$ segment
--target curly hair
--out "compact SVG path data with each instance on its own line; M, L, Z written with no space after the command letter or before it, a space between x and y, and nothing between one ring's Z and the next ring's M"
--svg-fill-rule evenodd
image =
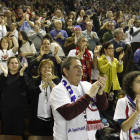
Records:
M133 100L135 99L135 93L132 88L132 84L135 78L138 78L136 77L140 75L140 71L134 71L129 73L123 78L123 80L122 91L120 92L123 92L127 95Z

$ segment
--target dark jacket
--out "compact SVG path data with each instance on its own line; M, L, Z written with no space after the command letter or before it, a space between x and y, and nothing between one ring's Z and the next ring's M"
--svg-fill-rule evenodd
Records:
M35 134L36 132L36 128L38 125L37 111L38 107L38 103L39 95L41 92L40 88L39 87L40 83L41 85L41 77L37 77L39 78L32 78L30 81L28 90L29 96L31 99L31 110L30 123L29 125L30 133ZM52 80L56 85L60 83L60 79L58 78Z
M30 62L30 64L29 64L31 69L35 66L36 66L36 70L38 70L38 67L41 61L45 59L49 59L53 62L54 66L54 74L56 75L60 74L59 75L61 74L60 69L60 65L58 64L57 63L53 53L50 51L49 54L44 54L40 61L37 61L37 57L41 54L40 53L36 53Z
M8 108L9 109L13 109L24 108L26 105L26 91L28 87L29 81L27 76L25 72L23 76L20 76L19 74L19 72L17 73L13 75L12 76L9 72L7 77L5 77L3 73L0 76L0 84L1 100L1 106L4 107Z

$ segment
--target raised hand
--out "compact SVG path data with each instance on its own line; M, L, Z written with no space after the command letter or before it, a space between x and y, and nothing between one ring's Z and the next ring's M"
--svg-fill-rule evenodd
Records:
M87 49L87 42L84 42L81 47L81 52L83 52L84 54L86 47Z
M96 46L94 50L94 55L97 55L100 51L102 47L103 46Z
M27 66L26 62L25 64L24 62L23 65L20 71L20 76L23 76L23 74Z
M98 94L101 95L102 95L104 90L106 86L106 84L107 76L105 74L104 77L100 77L99 75L98 79L100 87L98 91Z
M12 33L12 35L15 35L16 29L17 28L15 28Z
M58 51L58 46L56 46L54 52L54 56L57 55Z
M4 20L2 20L1 23L2 26L6 25L5 24Z
M5 77L7 77L8 73L8 71L6 67L4 68L2 64L0 66L3 72Z
M136 98L136 109L139 114L140 112L140 95L138 94Z
M95 36L95 34L94 31L91 37L92 40Z
M61 38L61 33L60 31L57 35L57 38Z
M43 46L41 46L40 51L40 56L42 57L44 54L45 53L44 50Z
M21 56L24 57L28 54L25 53L21 53Z
M87 94L92 98L93 97L95 97L98 92L98 91L100 87L100 85L98 81L94 82L96 83L93 83L90 89Z
M123 58L125 53L123 52L125 51L121 52L121 54L119 56L119 62L121 62Z
M33 26L35 27L35 31L38 32L39 32L39 28L38 25Z
M118 47L118 49L117 47L115 51L117 52L121 52L123 49L123 47Z
M52 81L52 76L51 72L47 72L46 77L48 83L51 83Z

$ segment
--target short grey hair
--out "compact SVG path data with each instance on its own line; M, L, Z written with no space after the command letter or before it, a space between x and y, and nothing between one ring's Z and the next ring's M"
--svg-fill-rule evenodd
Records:
M79 60L80 61L78 57L76 56L68 56L62 61L61 68L61 72L64 77L65 75L63 71L63 68L66 68L69 72L70 68L71 64L73 64L70 62L74 59Z
M118 34L120 31L120 30L124 30L122 28L118 28L114 30L114 35Z
M86 36L82 35L81 36L77 38L76 44L78 44L81 40L82 38L86 38Z

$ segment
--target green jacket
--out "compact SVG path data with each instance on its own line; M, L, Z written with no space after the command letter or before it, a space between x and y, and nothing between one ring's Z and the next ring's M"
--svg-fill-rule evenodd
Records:
M111 33L111 31L109 31L105 33L102 38L103 42L104 43L109 41L114 38L114 34Z

